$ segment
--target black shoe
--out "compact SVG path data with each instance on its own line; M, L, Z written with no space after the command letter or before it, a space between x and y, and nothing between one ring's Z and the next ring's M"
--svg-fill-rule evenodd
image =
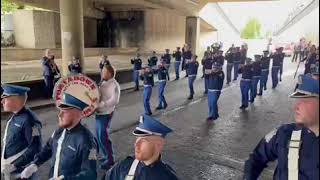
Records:
M155 110L161 110L163 108L159 106L158 107L157 106Z
M260 93L256 95L261 96L262 96L262 93Z
M180 79L178 78L176 78L175 81Z
M192 100L193 98L193 96L191 94L188 98L188 100Z
M238 108L243 109L247 108L247 106L243 105L242 105Z
M200 77L203 78L204 78L204 74L203 76Z
M265 86L264 90L266 91L267 89Z
M209 117L205 120L210 121L214 120L213 119L212 117Z
M163 109L166 109L168 105L166 104L164 104Z
M153 114L151 113L145 113L145 115L151 116Z
M280 79L280 83L282 80L283 79Z
M208 92L206 91L202 94L208 94Z
M139 88L135 88L134 91L139 91Z
M113 168L111 167L115 164L113 161L112 163L108 163L102 164L100 165L100 169L107 171L111 168Z

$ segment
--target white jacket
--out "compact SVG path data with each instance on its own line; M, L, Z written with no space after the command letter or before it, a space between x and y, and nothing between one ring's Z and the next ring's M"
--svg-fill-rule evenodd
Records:
M116 106L119 102L120 96L120 87L117 81L113 78L107 81L103 81L99 87L100 97L100 102L97 110L97 114L110 114L114 111Z

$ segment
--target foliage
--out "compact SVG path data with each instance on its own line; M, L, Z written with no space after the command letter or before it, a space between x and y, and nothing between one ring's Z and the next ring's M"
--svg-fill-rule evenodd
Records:
M4 13L10 13L18 9L23 9L26 7L23 5L17 4L9 0L1 0L1 12Z
M246 39L256 39L261 38L261 23L255 18L250 18L245 27L242 29L241 34L241 38Z

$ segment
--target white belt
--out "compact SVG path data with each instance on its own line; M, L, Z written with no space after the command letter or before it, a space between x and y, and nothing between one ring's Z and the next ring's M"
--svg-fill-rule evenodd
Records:
M301 130L297 130L299 131L292 131L292 132L291 138L289 143L288 162L288 180L298 180L299 172L299 153L301 141Z
M163 79L165 80L160 80L157 82L165 82L167 80Z
M240 79L243 81L251 81L251 79Z
M204 72L206 74L211 74L211 69L205 69Z
M192 75L188 75L188 77L196 77L196 75L194 74Z
M262 71L269 71L269 69L262 69Z
M209 92L215 92L220 91L222 90L214 89L208 89Z
M144 85L144 87L151 87L153 85Z
M127 175L125 178L125 180L134 180L134 178L135 172L139 163L139 160L135 159L133 162Z
M6 159L2 159L1 162L2 165L8 164L12 164L12 162L13 162L21 156L27 151L27 148L24 149L18 153Z

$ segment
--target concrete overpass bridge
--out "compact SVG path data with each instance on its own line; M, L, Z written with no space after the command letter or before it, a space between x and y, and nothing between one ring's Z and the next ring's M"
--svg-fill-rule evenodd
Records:
M50 10L51 12L32 12L20 11L19 18L16 18L17 24L22 21L29 23L31 27L29 30L34 32L29 41L23 33L17 33L16 41L19 46L29 48L51 48L62 47L62 72L65 76L68 72L67 65L73 56L80 56L83 64L84 51L84 47L96 47L119 48L138 47L140 50L147 51L155 50L160 52L167 48L173 49L186 43L192 46L192 51L198 54L203 47L199 48L199 43L200 39L210 39L209 43L218 40L218 35L219 29L215 26L215 22L210 22L200 16L201 12L208 3L215 3L214 13L220 14L220 18L225 22L232 31L235 36L239 36L239 31L232 23L216 3L221 2L228 2L251 1L248 0L159 0L67 0L12 0L15 2ZM19 28L24 32L28 30L24 24L24 28ZM31 15L32 21L27 20Z

